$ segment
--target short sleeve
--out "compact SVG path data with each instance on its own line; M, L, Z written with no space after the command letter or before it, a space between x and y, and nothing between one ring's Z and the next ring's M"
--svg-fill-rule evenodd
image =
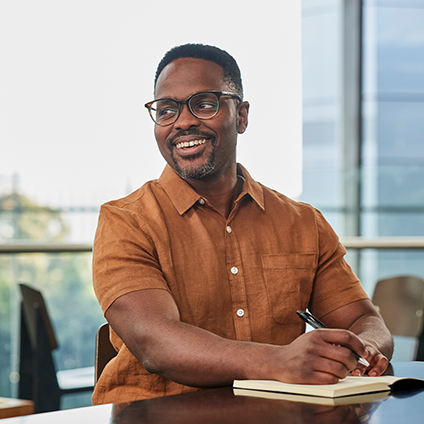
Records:
M341 307L353 302L364 299L369 299L359 280L344 258L346 251L340 242L334 231L319 211L316 211L316 223L318 231L318 253L319 251L318 263L309 308L313 314L319 318Z
M121 207L108 204L101 206L98 224L93 247L93 288L104 313L118 297L131 292L146 289L162 289L170 291L159 265L154 244L149 234L149 226L139 214Z

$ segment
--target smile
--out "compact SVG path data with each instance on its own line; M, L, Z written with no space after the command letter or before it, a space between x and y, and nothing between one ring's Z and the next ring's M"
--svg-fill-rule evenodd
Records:
M176 148L179 149L190 147L191 147L204 144L206 141L206 139L203 139L199 140L193 140L184 142L180 142L176 144Z

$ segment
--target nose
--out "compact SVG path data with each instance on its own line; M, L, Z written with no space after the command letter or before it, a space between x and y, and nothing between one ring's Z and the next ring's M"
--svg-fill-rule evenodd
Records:
M196 127L200 125L200 120L191 113L187 104L182 104L178 118L174 124L175 128L180 129L187 129L191 127Z

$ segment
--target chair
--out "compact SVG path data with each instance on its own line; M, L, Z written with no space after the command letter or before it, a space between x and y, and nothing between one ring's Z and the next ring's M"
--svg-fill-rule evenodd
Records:
M41 292L24 284L19 284L22 296L21 309L20 340L20 379L18 389L18 397L21 399L34 400L34 412L46 412L60 409L61 395L93 390L94 380L94 368L92 367L57 372L52 353L58 346L54 332L43 297Z
M117 355L117 353L110 341L109 334L109 323L105 323L100 326L96 334L95 359L95 384L96 384L104 368L109 361Z
M393 335L415 337L416 341L412 360L424 361L424 281L420 278L412 276L399 276L378 281L375 288L372 300L382 316L388 328Z

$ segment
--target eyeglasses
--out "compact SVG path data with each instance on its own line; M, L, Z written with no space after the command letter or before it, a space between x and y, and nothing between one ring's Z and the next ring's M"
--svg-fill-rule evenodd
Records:
M199 119L205 120L210 119L218 113L219 109L219 103L221 96L229 96L238 100L242 101L241 97L235 93L218 91L202 91L194 94L184 100L178 100L170 98L165 98L159 99L146 103L145 106L148 110L153 121L160 126L167 126L176 122L181 112L182 105L186 104L193 115Z

